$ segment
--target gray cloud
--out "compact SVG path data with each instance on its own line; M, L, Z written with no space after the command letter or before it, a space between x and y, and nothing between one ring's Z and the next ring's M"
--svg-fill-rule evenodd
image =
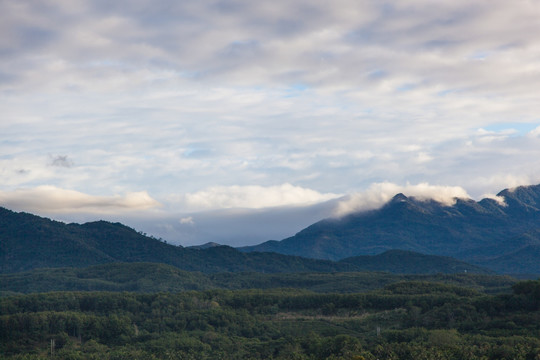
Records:
M267 84L283 78L281 74L303 74L298 80L314 86L348 86L365 83L364 74L382 70L397 81L403 74L418 84L448 84L452 89L494 91L485 84L502 76L515 78L511 67L495 73L489 71L491 66L517 52L530 53L532 44L536 43L534 10L528 3L510 4L500 1L437 3L420 1L413 5L390 2L364 2L342 1L335 3L299 1L271 4L242 2L236 5L222 5L204 1L195 3L143 2L121 3L80 2L78 6L61 3L51 4L45 10L31 7L8 8L3 13L17 12L19 21L29 25L16 27L14 32L40 45L47 44L61 59L84 64L100 61L100 71L114 70L117 65L131 72L134 66L147 65L159 60L173 71L198 73L209 79L217 78L254 85ZM40 24L40 28L30 28L30 19ZM54 19L66 20L61 26L54 23ZM63 34L51 40L53 34ZM332 76L325 75L330 68ZM481 65L477 60L482 53ZM259 76L250 77L252 71Z
M197 245L211 241L234 246L254 245L270 239L279 240L292 235L318 220L332 215L332 210L336 205L336 201L330 201L307 206L278 207L259 209L230 209L206 211L190 214L153 213L136 216L117 216L115 221L119 220L138 229L165 239L170 243L184 245Z
M50 165L55 167L59 167L70 168L74 166L73 160L69 159L67 155L58 155L56 156L51 156L51 160Z
M0 2L0 56L3 66L0 75L0 162L1 192L49 185L61 189L75 189L85 194L128 194L144 190L158 201L169 204L167 199L206 192L209 203L218 203L219 194L207 190L258 187L263 190L287 184L319 194L350 194L367 190L374 183L412 184L425 183L461 187L473 197L496 192L504 187L540 181L540 139L537 131L504 131L501 124L526 124L530 130L538 126L540 66L537 61L540 51L538 8L532 1L511 2L496 0L438 2L418 0L404 2L339 0L334 2L306 0L263 2L233 1L87 1L48 0L37 3L28 1ZM185 201L167 207L170 212L189 219Z

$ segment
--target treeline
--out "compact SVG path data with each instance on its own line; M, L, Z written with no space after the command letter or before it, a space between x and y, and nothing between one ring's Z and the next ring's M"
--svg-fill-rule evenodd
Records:
M395 282L415 280L445 282L474 288L482 291L494 293L506 290L517 280L507 276L472 274L401 275L378 272L316 273L281 273L277 274L251 273L215 273L211 274L184 271L170 265L153 263L112 263L80 268L64 268L42 269L19 273L7 274L0 274L0 294L7 294L58 291L118 291L141 292L174 292L190 290L229 289L241 289L298 288L321 292L362 292L376 289Z
M447 284L410 281L392 284L373 292L348 294L320 293L297 289L249 290L219 290L145 294L137 293L84 292L59 292L6 297L0 300L0 319L1 357L8 359L44 359L53 356L60 359L365 359L540 359L540 280L516 283L509 294L487 295L470 288Z

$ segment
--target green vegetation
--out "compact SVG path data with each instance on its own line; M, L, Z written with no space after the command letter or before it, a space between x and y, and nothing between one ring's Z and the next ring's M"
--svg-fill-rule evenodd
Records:
M410 280L390 284L378 290L362 293L318 293L301 289L225 290L191 291L175 293L92 292L56 292L4 297L0 301L0 353L3 359L49 359L52 345L55 359L370 359L540 359L540 280L520 282L513 285L507 294L489 295L474 289L453 284Z
M360 256L336 262L261 252L244 253L226 246L191 249L173 246L117 223L100 222L68 225L0 208L0 359L115 359L450 359L507 359L540 360L540 280L518 282L512 277L491 275L489 271L451 258L394 250L374 256ZM505 260L491 257L492 261L523 259L522 274L537 267L537 231L531 231L516 239L518 250ZM410 231L433 224L415 202L396 201L388 219L399 219L406 215L408 225L415 210L417 223ZM476 204L468 201L456 207L461 213L441 212L442 217L460 218L468 211L477 212L490 221L496 221L482 206L493 207L493 203ZM520 213L510 197L507 213L511 210L532 224L540 212ZM440 244L446 233L438 228ZM323 222L316 226L326 228L327 223ZM359 272L367 270L388 272Z
M281 273L306 272L381 271L412 274L461 273L469 273L488 274L492 271L451 258L395 250L378 255L347 259L341 262L305 258L274 253L264 253L260 252L244 253L227 246L217 246L197 248L185 248L171 245L152 237L147 236L121 224L102 221L83 224L66 224L29 214L13 212L0 207L0 273L11 273L31 270L38 268L83 267L107 263L124 262L151 262L168 264L186 271L196 271L205 273L238 272ZM106 284L88 284L90 289L107 289Z
M210 274L184 271L170 265L153 263L111 263L83 268L63 268L41 269L11 274L0 274L0 294L8 294L57 291L119 291L142 292L173 292L190 290L229 289L246 289L293 288L304 289L319 292L363 292L380 288L388 284L403 281L434 281L464 286L491 293L507 290L516 280L506 276L472 274L400 275L378 272L316 273L279 273L275 274L247 273L214 273Z

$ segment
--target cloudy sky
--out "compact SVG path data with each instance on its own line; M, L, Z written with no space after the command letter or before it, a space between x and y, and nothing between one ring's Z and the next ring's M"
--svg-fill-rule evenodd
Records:
M5 0L0 2L0 205L18 211L27 211L65 221L115 220L182 246L210 241L239 245L284 238L323 217L380 205L397 191L443 200L456 196L478 199L507 187L540 183L540 4L537 0L411 1L357 0L190 1L142 0L119 1L85 0Z

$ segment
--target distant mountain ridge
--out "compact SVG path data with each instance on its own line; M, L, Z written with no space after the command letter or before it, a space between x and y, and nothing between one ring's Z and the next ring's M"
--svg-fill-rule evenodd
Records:
M504 199L504 203L489 198L479 201L460 199L456 198L454 206L447 206L433 200L425 201L398 194L380 209L351 214L339 219L325 219L310 226L291 237L280 241L269 241L259 245L241 248L242 251L266 251L322 259L338 260L350 256L378 254L391 249L398 249L443 256L449 256L488 267L499 272L540 274L540 185L535 185L503 190L497 196Z
M204 250L209 248L221 246L223 245L215 242L208 242L201 245L195 245L187 247L187 248L194 249Z
M197 271L206 273L229 272L254 272L273 273L296 272L325 272L384 271L409 274L430 273L461 273L466 272L488 274L489 270L457 260L403 252L399 255L403 261L410 257L417 259L422 257L422 261L409 261L409 267L404 267L393 260L387 260L384 253L373 257L336 262L327 260L320 260L280 254L259 252L243 253L231 247L214 244L206 244L200 247L187 248L171 245L140 233L122 224L100 221L83 224L67 224L25 213L17 213L0 207L0 264L2 273L12 273L41 268L74 267L85 267L93 265L122 262L126 263L147 262L168 264L187 271Z

